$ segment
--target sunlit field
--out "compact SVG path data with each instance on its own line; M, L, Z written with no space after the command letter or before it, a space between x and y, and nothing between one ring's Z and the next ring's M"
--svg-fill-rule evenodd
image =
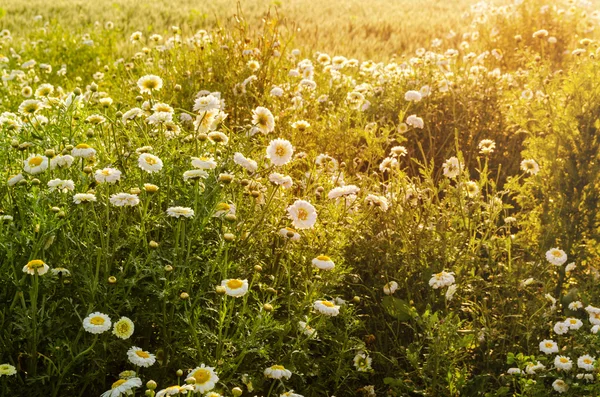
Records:
M274 3L182 0L147 2L6 0L0 8L0 396L207 396L311 397L316 396L600 396L600 210L600 51L597 40L600 17L594 2L525 0L492 3L466 1L283 1Z

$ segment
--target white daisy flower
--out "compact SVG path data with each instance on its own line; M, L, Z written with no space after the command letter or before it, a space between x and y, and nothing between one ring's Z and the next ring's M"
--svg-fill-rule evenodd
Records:
M280 365L274 365L264 370L264 375L269 378L274 379L283 379L281 378L289 379L292 375L291 371L287 370L284 366Z
M248 280L244 279L245 280L235 279L226 279L221 281L221 286L224 287L227 295L235 297L240 297L246 294L248 290L249 286L248 284Z
M93 202L97 201L97 199L95 195L90 193L78 193L73 196L73 201L75 204L79 204L87 202Z
M387 283L383 286L383 292L387 295L392 295L398 288L399 287L397 282L396 281L392 281Z
M568 357L560 355L556 355L554 362L554 366L559 370L569 371L572 369L573 365L572 360Z
M540 351L546 354L558 353L559 349L557 343L552 340L542 340L539 345Z
M66 154L68 155L57 155L50 160L50 169L61 168L69 168L72 164L74 162L74 158L73 156Z
M133 346L127 352L128 359L131 363L140 367L149 367L154 364L156 360L155 355L143 350L139 347Z
M441 273L433 274L431 280L430 278L429 284L432 288L437 289L443 287L449 286L455 283L454 272L450 272L442 271Z
M194 210L188 207L182 207L178 206L176 207L171 207L167 209L167 214L172 217L179 218L182 216L186 218L192 218L194 215Z
M354 365L359 372L367 372L371 370L372 368L371 366L372 360L367 354L361 351L356 354L353 360Z
M275 121L273 116L270 110L264 107L258 107L253 111L252 124L260 130L263 134L267 134L274 131L275 125Z
M457 157L450 157L443 165L443 173L446 177L450 178L454 178L459 175L464 166L458 159Z
M153 91L158 91L162 88L163 84L162 80L159 76L153 75L147 75L140 78L137 82L141 94L152 94Z
M82 143L75 146L76 147L71 150L71 155L74 157L87 158L85 159L91 158L96 154L96 150L86 144Z
M133 394L133 389L141 387L142 383L141 379L137 377L126 379L120 379L112 384L111 389L102 394L101 397L119 397L123 395L129 395Z
M147 153L142 153L138 159L138 166L145 171L149 173L159 172L163 167L163 163L161 159L151 154Z
M83 321L83 326L86 331L95 334L100 334L110 330L112 324L110 318L105 314L99 312L95 312L88 315Z
M40 276L41 276L47 273L49 269L49 267L44 261L37 259L28 262L23 268L23 272L24 272L31 275L35 275L36 273Z
M257 162L251 159L246 158L242 153L236 152L233 157L234 163L241 166L251 173L255 172L257 170L258 166Z
M118 321L114 323L113 329L112 333L119 338L123 339L127 339L133 334L135 327L133 322L127 317L121 317Z
M73 191L75 187L74 182L71 180L51 179L47 184L51 192L57 190L62 193L66 193L69 191Z
M319 269L324 270L332 270L335 266L334 262L327 256L323 255L320 255L313 259L312 260L312 264Z
M23 176L20 172L19 174L12 176L8 179L7 184L10 188L11 187L15 185L19 182L25 178Z
M293 181L291 177L276 172L269 174L269 179L273 184L282 186L287 189L291 188L293 185Z
M586 355L580 356L577 361L577 367L587 371L594 371L595 369L594 365L595 361L595 358L587 354Z
M316 300L313 305L314 309L318 311L319 313L324 314L328 316L337 316L339 313L340 306L336 305L332 302L327 300Z
M187 394L188 391L193 391L195 386L187 384L180 386L176 385L168 387L157 392L155 397L161 397L175 395L183 394Z
M561 266L568 260L567 255L563 250L556 248L552 248L546 252L546 259L552 264L556 266Z
M114 205L119 207L128 206L135 206L139 204L139 198L135 195L127 193L118 193L110 196L110 203Z
M121 177L121 171L117 169L111 168L105 168L100 170L96 170L94 175L95 179L98 183L108 183L113 184L119 181Z
M552 384L554 390L560 393L564 393L568 391L569 387L569 385L561 379L556 379Z
M49 164L48 159L46 156L35 154L31 154L24 162L24 171L30 174L35 175L45 171L48 167Z
M191 163L193 167L197 168L198 169L207 170L214 169L217 167L217 163L213 158L209 157L199 157L201 158L192 157Z
M202 364L199 366L192 370L188 375L186 379L193 378L195 379L194 390L197 393L205 393L213 389L219 380L219 378L215 372L213 367L209 367Z
M294 150L290 142L284 139L277 138L279 139L272 140L266 150L266 157L270 160L273 165L278 166L282 166L288 163L291 159L293 155Z
M317 212L315 208L309 202L302 200L296 200L292 205L287 208L288 216L292 221L293 226L298 229L306 229L311 228L315 225L317 217Z

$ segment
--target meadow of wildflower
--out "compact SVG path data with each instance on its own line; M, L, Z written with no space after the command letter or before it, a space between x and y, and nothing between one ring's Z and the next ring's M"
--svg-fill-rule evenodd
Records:
M600 19L593 2L528 0L455 5L447 21L436 14L430 33L417 23L446 4L434 1L429 8L382 3L373 14L345 25L327 17L331 10L292 11L303 2L259 7L241 3L222 24L184 0L175 9L163 1L136 9L134 1L30 3L9 0L0 12L0 396L6 396L344 396L597 396L600 349L600 71L597 29ZM395 15L404 15L411 34L391 24ZM353 14L365 9L352 2L344 3ZM387 34L367 34L370 25Z

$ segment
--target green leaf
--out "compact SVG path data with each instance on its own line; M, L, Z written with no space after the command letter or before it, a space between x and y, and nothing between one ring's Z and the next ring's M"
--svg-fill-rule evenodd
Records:
M411 313L411 309L407 302L401 299L395 298L391 296L387 296L383 298L382 305L386 309L387 313L396 318L400 321L408 321L412 317Z

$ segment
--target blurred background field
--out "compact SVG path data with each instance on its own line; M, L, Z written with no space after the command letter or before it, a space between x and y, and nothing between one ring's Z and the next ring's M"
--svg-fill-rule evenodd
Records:
M353 0L309 0L275 1L243 0L238 3L231 0L196 1L192 0L163 0L149 1L128 0L106 1L66 0L49 1L45 0L6 0L0 5L6 14L0 21L0 26L15 32L28 27L33 17L40 14L46 19L54 19L72 26L86 26L91 23L112 20L117 27L128 32L139 30L150 32L164 32L173 24L179 25L184 31L215 27L217 23L231 26L233 20L240 10L251 25L258 27L266 13L278 14L285 30L294 31L298 43L309 49L355 57L385 60L391 56L426 45L432 38L445 36L452 29L459 29L465 20L465 14L475 2L468 0L426 0L375 0L371 1Z

